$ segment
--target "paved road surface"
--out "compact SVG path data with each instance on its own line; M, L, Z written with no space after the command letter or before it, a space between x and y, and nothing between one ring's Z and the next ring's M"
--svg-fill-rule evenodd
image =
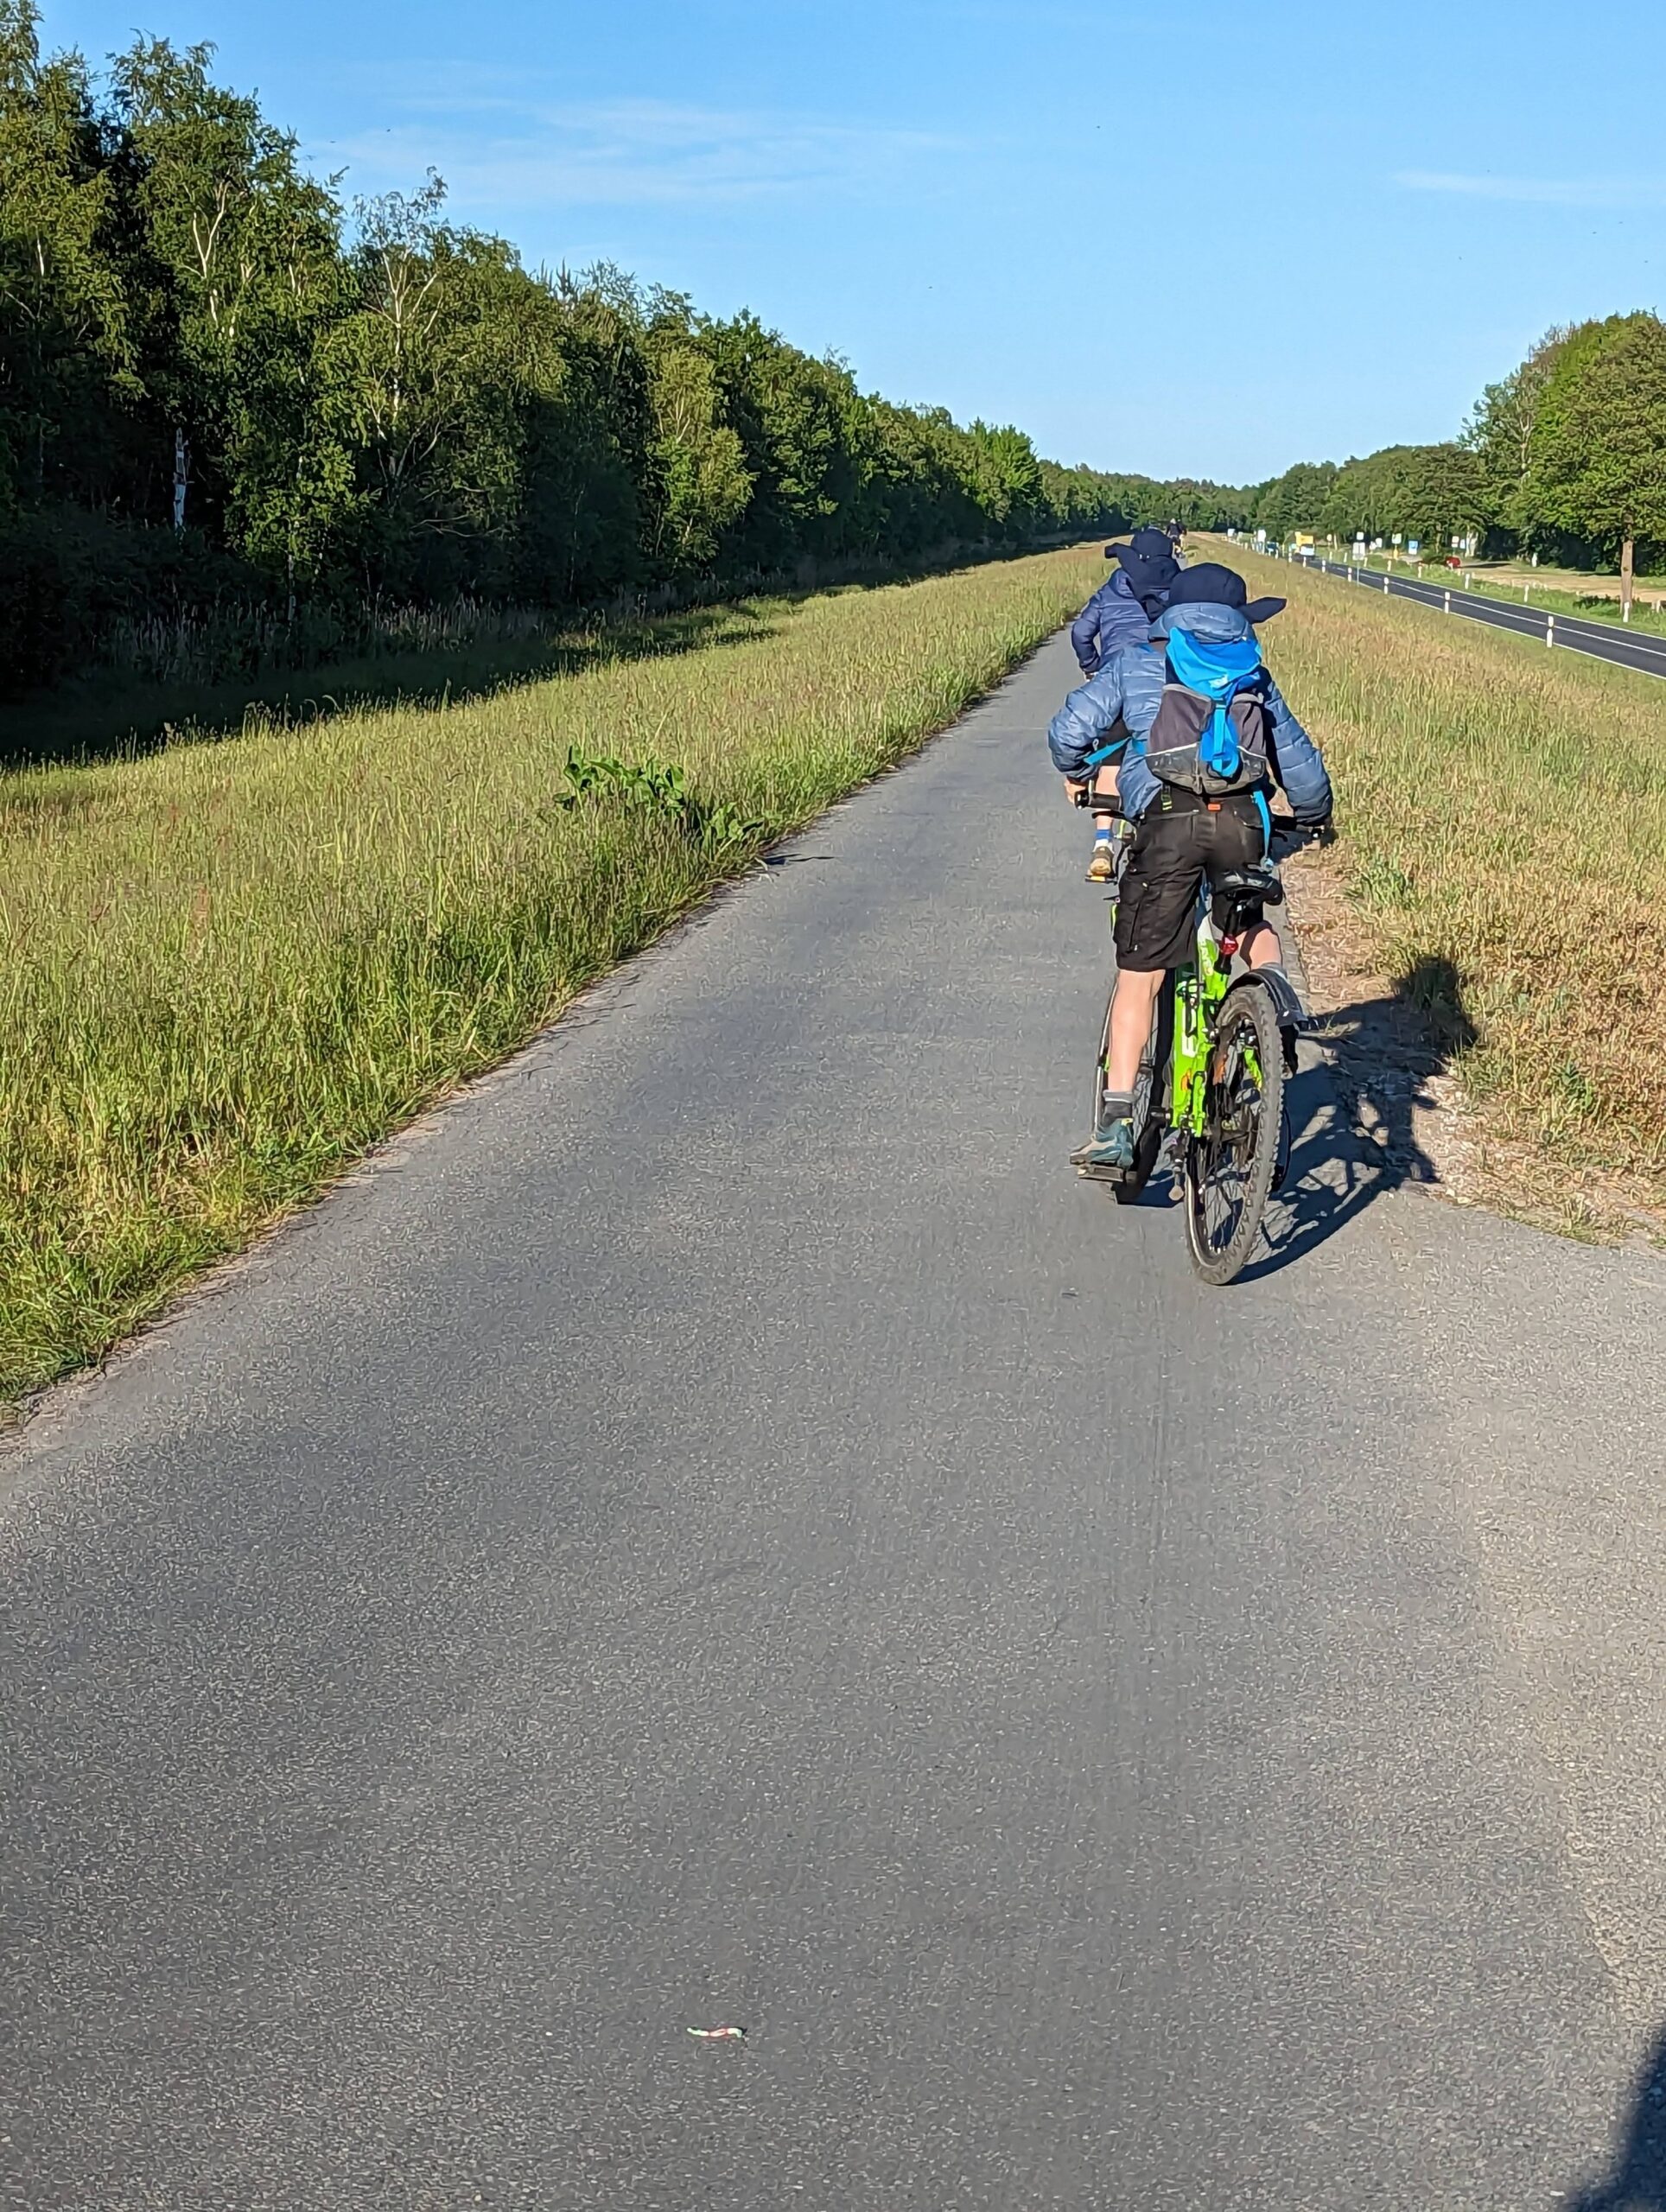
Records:
M1058 643L953 736L837 813L520 1060L193 1305L99 1385L61 1396L0 1468L4 1939L0 2202L32 2208L601 2208L1008 2212L1113 2206L1507 2212L1629 2177L1644 2206L1666 2204L1666 2070L1646 2072L1666 2006L1661 1385L1666 1267L1563 1244L1398 1190L1340 1144L1321 1073L1304 1075L1300 1180L1278 1263L1225 1294L1198 1290L1165 1205L1122 1213L1064 1169L1098 1002L1101 914L1036 733L1070 671ZM734 2022L744 2045L690 2038Z
M1657 676L1666 676L1666 637L1625 630L1613 623L1555 613L1548 623L1545 607L1528 602L1510 602L1413 577L1380 574L1346 563L1317 559L1305 565L1355 583L1359 588L1403 598L1521 634L1543 645L1554 628L1554 649L1572 651Z

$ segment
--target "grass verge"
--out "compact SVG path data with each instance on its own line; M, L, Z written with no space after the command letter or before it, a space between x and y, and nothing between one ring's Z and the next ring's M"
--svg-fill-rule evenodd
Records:
M523 1042L612 963L645 943L766 845L942 728L1078 607L1104 575L1102 560L1086 549L995 563L914 584L744 605L692 651L685 626L666 626L665 646L456 707L346 712L327 721L103 766L23 772L0 779L0 1397L7 1402L103 1353L186 1280L299 1203L422 1105Z
M1348 891L1367 959L1395 980L1447 1042L1466 1090L1498 1136L1574 1182L1585 1170L1626 1176L1666 1203L1666 683L1365 592L1337 579L1303 574L1230 548L1232 562L1291 604L1265 635L1269 659L1294 709L1323 743L1337 782Z

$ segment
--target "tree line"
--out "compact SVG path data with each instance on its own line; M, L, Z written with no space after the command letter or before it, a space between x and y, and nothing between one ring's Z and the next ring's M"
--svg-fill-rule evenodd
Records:
M1018 430L864 393L842 360L805 354L747 313L721 320L615 269L531 270L507 242L449 219L441 181L366 200L308 172L296 140L213 74L212 49L142 37L97 73L79 54L44 50L37 0L0 0L0 684L15 692L98 659L122 620L259 610L270 635L298 635L310 610L440 605L460 595L506 605L587 608L627 593L705 587L1007 549L1170 519L1196 530L1263 524L1272 535L1415 537L1432 552L1456 535L1578 565L1666 561L1666 324L1643 311L1554 330L1481 399L1455 440L1295 467L1246 489L1059 466Z
M537 607L596 606L627 590L791 575L804 564L920 562L956 548L1012 548L1173 517L1193 525L1230 518L1213 488L1063 467L1039 456L1023 432L864 393L843 362L798 350L748 314L714 320L684 296L602 266L578 275L528 269L508 242L450 219L437 176L414 192L353 200L305 168L296 140L213 75L212 49L140 38L99 74L76 53L44 51L35 0L0 0L0 679L16 690L94 658L114 618L252 605L288 621L318 602L438 604L454 595Z
M1444 555L1453 537L1476 537L1491 555L1539 556L1574 568L1618 567L1626 601L1637 563L1666 563L1666 323L1650 311L1639 311L1551 329L1507 377L1487 386L1455 441L1394 448L1344 463L1300 463L1249 493L1250 519L1282 542L1299 531L1341 538L1402 535Z

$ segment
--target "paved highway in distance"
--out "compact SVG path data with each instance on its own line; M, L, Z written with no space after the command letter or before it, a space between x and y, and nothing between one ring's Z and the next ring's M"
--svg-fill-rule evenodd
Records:
M1628 632L1611 623L1557 614L1553 617L1529 605L1517 605L1422 579L1381 575L1345 563L1316 560L1303 565L1388 594L1412 600L1544 642L1548 630L1554 632L1554 648L1571 650L1656 676L1666 676L1666 639Z

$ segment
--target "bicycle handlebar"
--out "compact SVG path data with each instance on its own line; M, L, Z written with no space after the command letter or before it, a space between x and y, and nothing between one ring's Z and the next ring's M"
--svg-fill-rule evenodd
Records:
M1327 844L1334 840L1335 832L1329 817L1320 823L1304 823L1291 815L1273 815L1271 818L1270 853L1273 841L1281 836L1289 841L1289 849L1293 850L1311 843Z
M1328 817L1323 823L1303 823L1292 815L1275 814L1270 817L1271 836L1288 838L1292 850L1310 843L1326 844L1333 840L1335 833ZM1068 779L1074 806L1126 820L1116 792L1097 791L1091 781L1081 782Z

